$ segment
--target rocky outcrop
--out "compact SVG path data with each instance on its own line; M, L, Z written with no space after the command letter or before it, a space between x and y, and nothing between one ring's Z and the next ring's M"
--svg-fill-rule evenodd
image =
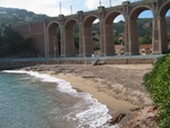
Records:
M114 124L119 124L120 122L126 115L125 113L117 113L119 114L115 114L112 118L111 123Z
M116 125L117 123L119 126L119 128L156 128L159 121L157 114L158 112L158 108L154 106L149 106L145 107L142 109L138 109L130 111L132 112L126 113L118 112L112 113L112 118L110 122L110 124Z
M149 106L147 107L146 107L138 111L134 114L130 120L121 126L123 128L156 128L157 124L159 120L158 119L157 112L158 114L158 108L154 106Z

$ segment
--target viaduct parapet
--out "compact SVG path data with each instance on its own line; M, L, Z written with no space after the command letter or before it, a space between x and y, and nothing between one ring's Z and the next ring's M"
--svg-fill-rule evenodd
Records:
M104 56L111 55L115 54L113 38L113 22L116 17L120 15L124 16L125 23L124 30L124 34L125 54L130 55L139 54L139 49L137 35L137 21L138 17L142 12L146 10L150 10L153 14L152 41L152 54L162 54L168 50L168 46L166 30L166 19L165 19L167 11L170 9L170 0L142 0L142 1L131 3L127 1L122 3L123 4L118 6L107 8L101 6L96 10L87 12L79 11L78 10L77 14L67 16L61 15L57 17L52 19L48 19L45 21L37 23L30 23L22 25L15 26L14 29L22 35L26 37L32 37L35 43L35 46L43 53L45 57L52 57L83 56L88 56L94 53L94 49L92 37L92 25L95 20L99 18L100 24L99 22L100 34L100 55ZM73 30L75 25L77 25L79 29L78 33L79 37L79 48L77 51L75 46L74 39Z

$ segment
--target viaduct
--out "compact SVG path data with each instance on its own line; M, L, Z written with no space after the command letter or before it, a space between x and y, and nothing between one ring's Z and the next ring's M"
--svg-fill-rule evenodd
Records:
M113 22L116 17L120 15L124 17L125 21L124 32L125 54L130 55L139 54L139 48L137 38L137 21L138 17L142 12L146 10L150 10L153 14L153 18L152 25L153 23L152 32L152 54L162 54L168 50L167 36L166 29L166 21L165 16L167 12L170 8L170 0L140 0L142 1L130 3L129 1L124 1L121 5L112 7L106 8L100 5L97 10L92 11L88 12L78 11L77 14L67 16L61 15L55 18L49 19L42 22L30 23L17 25L13 28L24 37L30 37L34 40L36 48L42 52L44 57L54 57L83 56L88 56L94 53L92 39L92 25L95 20L99 18L100 24L99 22L100 34L100 52L101 56L115 55L113 36ZM73 29L76 24L79 29L78 33L79 37L79 46L78 53L76 53L73 33ZM58 31L60 34L60 36L57 36Z

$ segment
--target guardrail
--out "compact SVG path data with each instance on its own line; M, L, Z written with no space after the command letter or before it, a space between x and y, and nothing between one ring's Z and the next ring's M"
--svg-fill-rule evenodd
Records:
M14 69L24 67L37 65L42 64L90 64L94 65L94 61L95 63L95 65L108 64L152 64L156 62L158 60L156 59L160 57L163 55L149 55L147 56L116 56L98 57L78 57L60 58L33 58L15 59L0 59L0 70Z

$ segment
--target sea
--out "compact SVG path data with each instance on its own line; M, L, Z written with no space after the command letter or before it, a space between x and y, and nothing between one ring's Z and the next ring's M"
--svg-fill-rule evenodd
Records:
M118 125L111 126L108 122L112 117L108 113L108 109L106 105L100 103L89 94L84 92L76 91L78 90L73 89L69 82L65 81L66 80L56 78L49 75L31 71L13 70L7 70L3 71L0 71L0 128L118 128Z

